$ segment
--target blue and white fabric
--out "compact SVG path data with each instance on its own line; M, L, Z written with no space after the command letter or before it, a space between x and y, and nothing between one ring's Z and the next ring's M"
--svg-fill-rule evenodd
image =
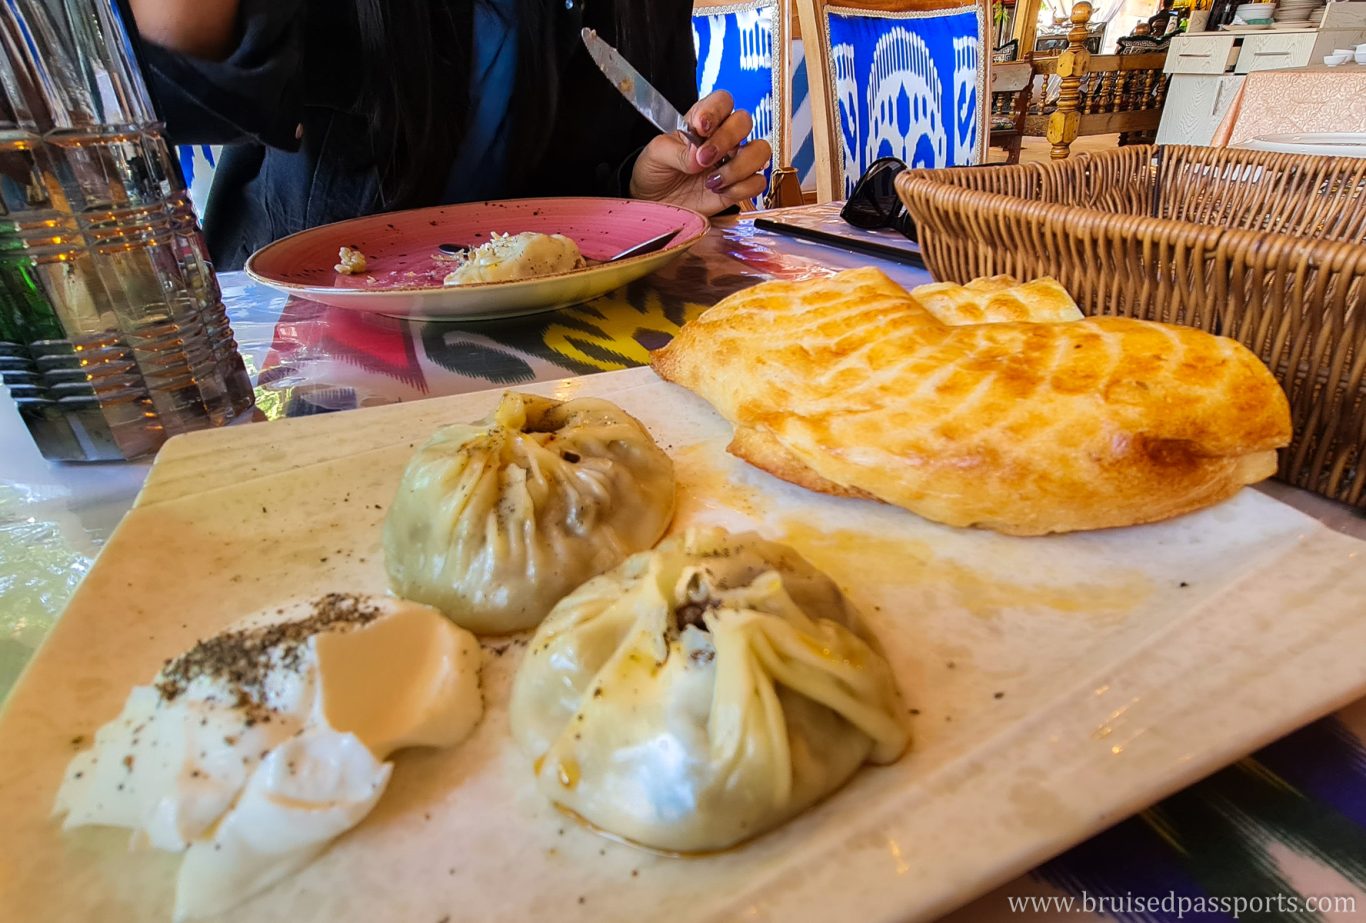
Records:
M768 141L776 153L779 149L779 134L783 129L777 109L780 97L776 70L774 41L776 33L779 0L749 1L733 5L694 10L692 21L694 44L697 57L697 80L700 98L719 88L731 93L736 108L748 111L754 119L754 126L747 140L762 138ZM771 171L771 166L765 172L766 178Z
M982 124L986 69L981 59L987 36L986 6L969 6L930 12L886 13L826 7L831 53L830 80L841 140L844 187L846 196L866 167L880 157L895 156L914 167L946 167L980 163L985 132Z
M797 171L803 190L815 191L813 123L804 44L803 40L795 39L791 42L790 66L791 76L791 103L792 111L790 148L791 154L791 166Z
M177 146L176 150L190 200L198 215L203 215L221 147L217 145L198 144Z

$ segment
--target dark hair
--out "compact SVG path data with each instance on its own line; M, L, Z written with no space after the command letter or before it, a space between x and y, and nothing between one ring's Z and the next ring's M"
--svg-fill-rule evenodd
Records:
M384 208L434 203L446 185L449 167L462 138L469 110L474 3L489 0L355 0L362 52L359 103L369 125L371 146L379 171ZM519 118L515 109L508 147L511 171L532 164L542 156L553 127L559 96L556 20L565 0L517 0L518 74L514 100L535 100L534 117ZM640 66L652 59L655 51L649 0L622 0L612 4L615 36L604 35Z

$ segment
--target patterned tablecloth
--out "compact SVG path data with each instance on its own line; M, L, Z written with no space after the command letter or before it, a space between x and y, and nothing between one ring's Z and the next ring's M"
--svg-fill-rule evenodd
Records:
M1274 134L1338 132L1366 133L1366 65L1347 64L1334 67L1320 65L1279 70L1256 71L1246 76L1215 133L1211 144L1219 148Z
M953 923L1014 919L1223 920L1366 921L1366 705L1364 700L1283 739L952 914ZM908 286L930 279L923 270L762 232L746 221L724 224L667 269L583 306L512 320L472 323L408 322L291 301L232 272L220 278L242 352L257 382L258 417L273 418L319 413L640 365L685 322L728 293L769 278L800 279L873 262ZM0 398L0 549L0 697L4 694L145 477L146 465L68 466L46 464L33 451L7 397ZM840 230L833 207L808 209L801 223Z

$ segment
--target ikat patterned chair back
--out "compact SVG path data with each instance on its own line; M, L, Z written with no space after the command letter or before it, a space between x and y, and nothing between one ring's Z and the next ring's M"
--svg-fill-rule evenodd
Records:
M988 84L990 20L987 6L947 0L798 0L811 89L818 200L846 197L865 168L880 157L896 156L912 167L945 167L984 163L989 108Z
M697 54L697 75L699 98L718 88L732 93L736 108L746 109L754 118L754 128L749 138L767 139L773 149L773 163L781 166L790 163L791 111L789 101L788 63L791 45L788 0L700 0L694 5L692 22L694 43Z

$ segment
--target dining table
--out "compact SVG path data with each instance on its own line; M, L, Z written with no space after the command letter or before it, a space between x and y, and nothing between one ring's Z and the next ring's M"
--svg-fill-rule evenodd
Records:
M1316 62L1307 66L1255 71L1245 77L1215 130L1211 144L1217 147L1237 146L1259 138L1329 133L1342 134L1350 143L1359 144L1366 127L1366 65L1350 62L1332 67Z
M729 293L765 280L813 278L856 266L874 265L908 288L932 280L911 243L892 232L855 231L841 221L837 203L715 219L706 237L665 268L586 304L525 316L479 321L418 320L380 316L287 297L237 271L218 275L240 352L255 385L256 407L232 426L270 426L277 420L505 387L640 366L686 322ZM1015 919L1021 914L1044 920L1262 920L1325 921L1366 919L1366 705L1364 698L1250 754L1236 763L1140 812L949 915L954 923ZM153 460L87 464L49 462L40 456L8 396L0 389L0 697L4 697L138 494ZM1366 539L1362 513L1273 482L1260 488L1338 530ZM1237 899L1260 898L1270 913L1243 913ZM826 238L820 243L773 227L774 221Z

